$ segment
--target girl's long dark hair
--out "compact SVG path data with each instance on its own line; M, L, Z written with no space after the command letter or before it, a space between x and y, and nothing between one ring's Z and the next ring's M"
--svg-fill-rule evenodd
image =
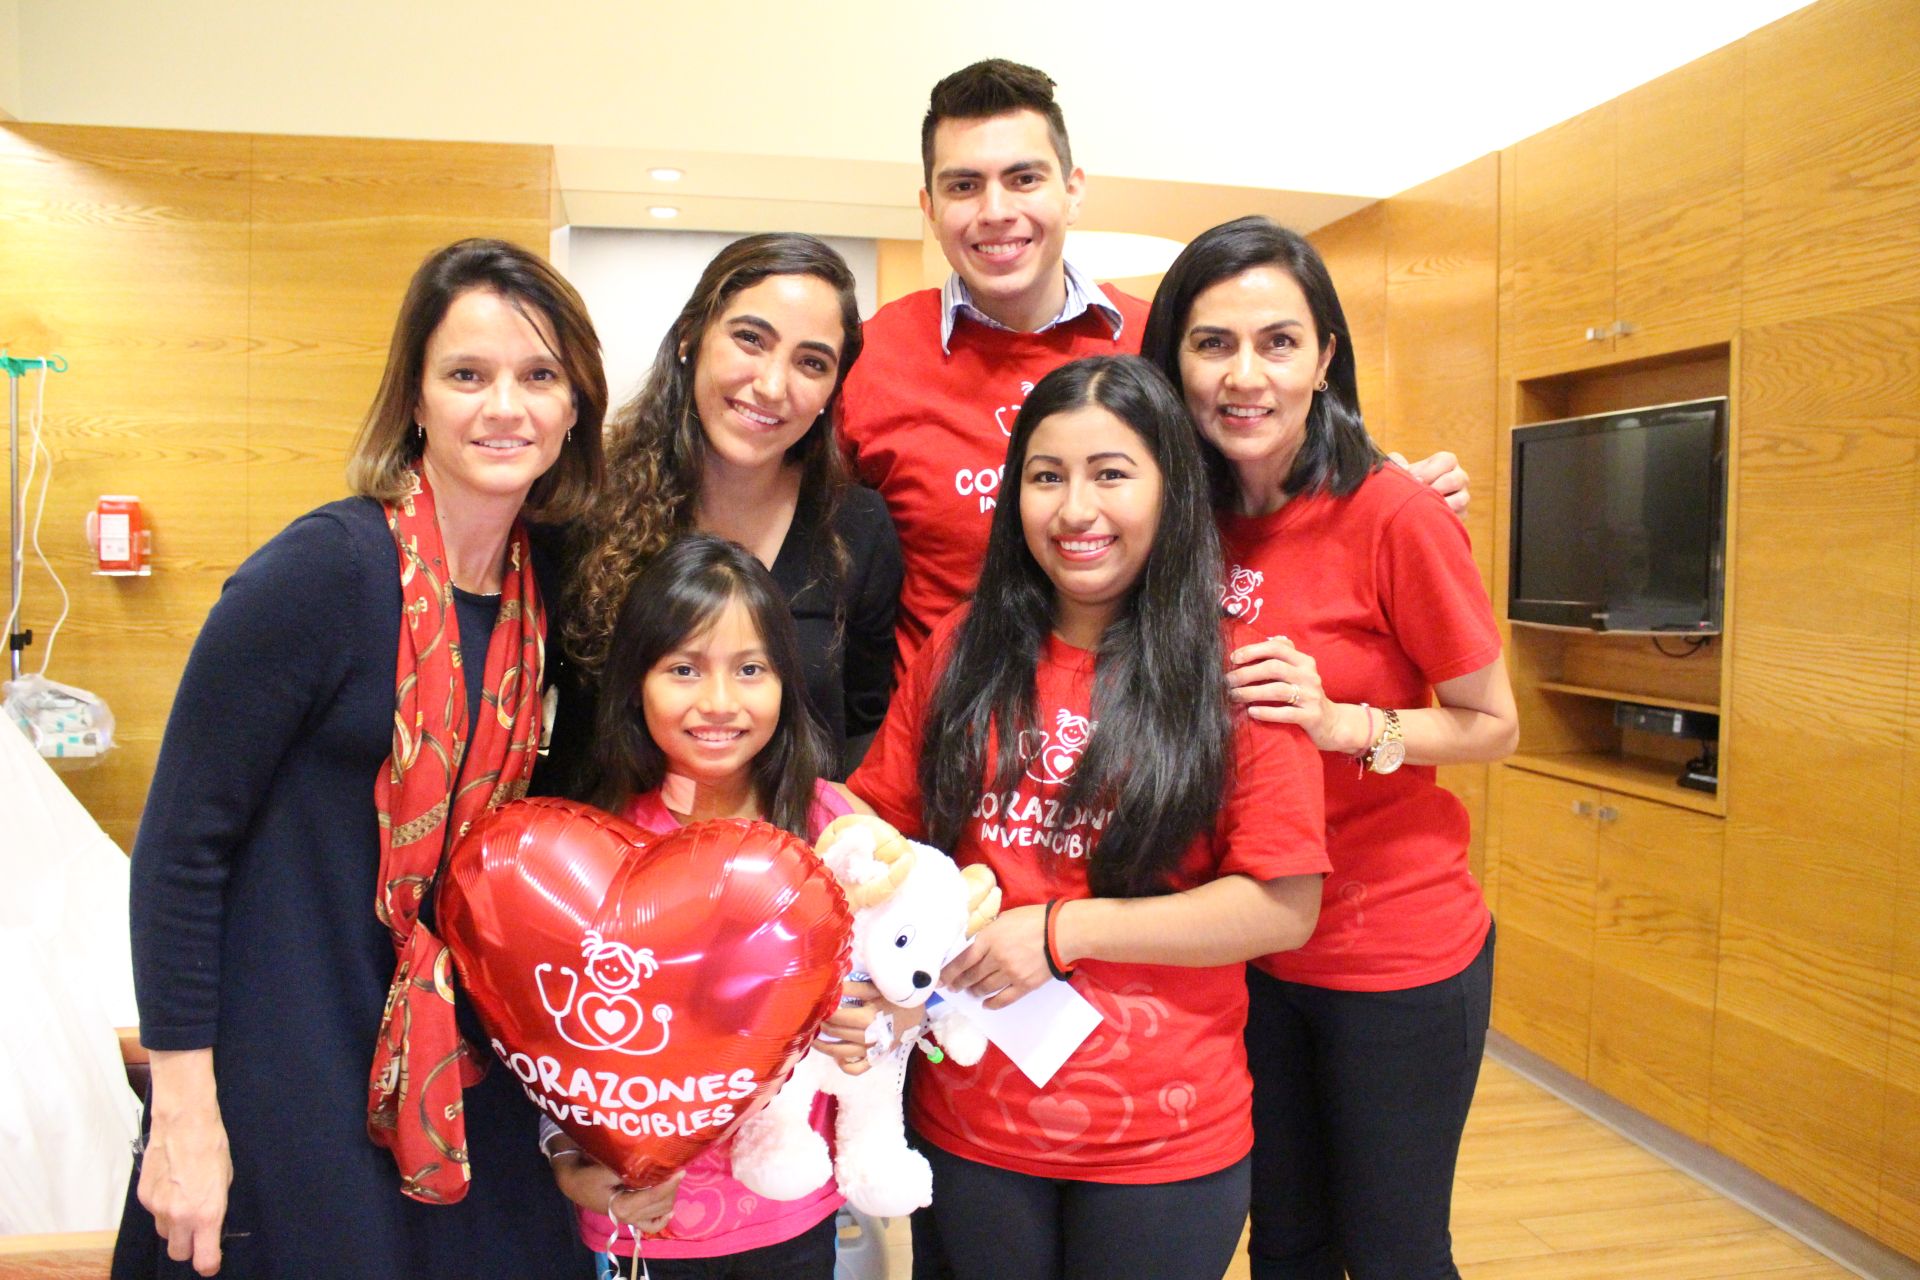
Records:
M1142 355L1155 364L1185 401L1185 388L1179 365L1180 345L1198 295L1214 285L1260 267L1276 267L1294 280L1306 298L1320 344L1335 342L1324 391L1315 391L1308 414L1304 441L1283 486L1286 496L1323 491L1337 497L1348 496L1387 459L1366 430L1360 408L1351 334L1333 282L1317 250L1305 238L1266 217L1253 215L1215 226L1194 239L1170 266L1155 294L1143 335ZM1216 447L1200 439L1217 506L1232 507L1236 486L1232 470Z
M593 750L594 779L589 801L616 812L632 797L663 785L668 760L648 732L641 703L643 680L660 660L712 625L730 601L745 604L771 666L782 682L780 713L773 734L751 765L756 797L765 820L809 841L816 782L830 769L831 747L804 700L804 680L792 620L779 589L760 561L738 545L713 535L693 532L668 545L636 580L617 618L606 661Z
M1089 884L1098 896L1142 896L1166 892L1190 841L1213 824L1229 777L1232 729L1226 692L1220 605L1221 555L1196 433L1176 392L1151 365L1135 356L1085 358L1052 371L1029 393L1014 425L986 555L970 611L958 631L926 717L920 771L925 824L931 843L952 849L983 793L1011 790L1030 762L1021 753L1022 732L1035 728L1036 670L1051 627L1054 588L1025 542L1020 515L1021 476L1029 441L1042 420L1087 406L1107 410L1141 437L1161 474L1163 489L1158 527L1139 578L1099 642L1091 714L1095 725L1058 813L1113 811L1088 859ZM990 732L998 743L993 762L985 760Z

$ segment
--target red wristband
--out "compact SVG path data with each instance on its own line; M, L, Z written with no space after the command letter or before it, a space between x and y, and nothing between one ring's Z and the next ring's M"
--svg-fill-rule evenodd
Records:
M1062 964L1058 957L1056 927L1056 914L1063 900L1056 898L1048 901L1045 908L1044 927L1044 955L1050 973L1056 979L1064 981L1071 977L1073 970Z

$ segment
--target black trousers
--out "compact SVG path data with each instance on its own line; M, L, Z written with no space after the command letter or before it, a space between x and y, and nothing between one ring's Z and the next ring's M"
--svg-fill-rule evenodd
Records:
M1449 1226L1455 1164L1484 1049L1490 1006L1494 938L1491 931L1479 955L1461 973L1436 983L1400 991L1347 992L1283 982L1249 967L1250 1010L1246 1038L1254 1082L1254 1148L1250 1246L1251 1275L1261 1280L1456 1280Z
M829 1214L822 1222L789 1240L739 1253L708 1258L648 1259L644 1272L656 1280L833 1280L835 1269L836 1215ZM620 1258L618 1272L609 1271L604 1254L596 1260L596 1276L601 1280L632 1275L640 1271L630 1258Z
M1219 1280L1232 1260L1245 1218L1249 1183L1248 1158L1213 1174L1169 1183L1134 1185L1045 1178L1002 1170L955 1156L923 1142L917 1145L934 1167L934 1188L929 1231L915 1232L915 1275L922 1274L921 1237L936 1234L946 1263L960 1280Z

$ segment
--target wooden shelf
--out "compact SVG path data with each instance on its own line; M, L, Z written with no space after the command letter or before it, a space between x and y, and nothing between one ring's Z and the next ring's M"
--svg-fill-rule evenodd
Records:
M1603 700L1624 701L1717 715L1721 709L1716 704L1628 690L1607 688L1557 681L1536 681L1536 688L1550 691Z
M1604 752L1570 752L1549 754L1517 753L1504 762L1510 767L1577 782L1714 816L1724 816L1725 806L1721 796L1680 787L1674 779L1679 769L1671 762Z

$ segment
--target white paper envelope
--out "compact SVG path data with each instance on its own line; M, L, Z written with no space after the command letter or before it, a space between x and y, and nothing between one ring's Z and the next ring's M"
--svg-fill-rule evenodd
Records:
M963 992L942 991L941 998L951 1002L981 1027L988 1039L1010 1058L1036 1086L1044 1086L1066 1060L1084 1042L1102 1020L1100 1012L1066 982L1052 979L1004 1009L988 1010L978 998Z

